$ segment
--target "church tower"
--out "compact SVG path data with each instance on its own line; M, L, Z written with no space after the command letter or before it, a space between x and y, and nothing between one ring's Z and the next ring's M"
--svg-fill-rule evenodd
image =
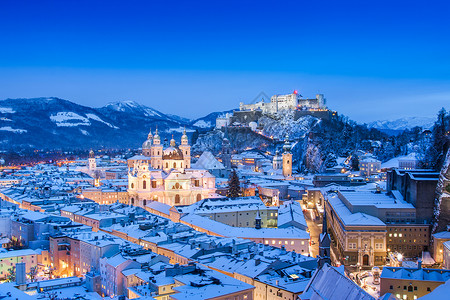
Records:
M183 134L181 138L181 143L179 147L183 155L184 165L186 169L189 169L191 166L191 147L189 144L188 137L186 133L186 129L184 129Z
M291 177L292 175L292 159L291 146L288 139L288 135L286 135L285 142L284 147L283 145L282 164L283 162L282 172L284 177Z
M222 162L226 169L229 170L231 169L231 146L230 142L228 138L228 130L226 126L225 130L225 134L222 143Z
M322 232L319 237L319 258L318 265L319 263L319 268L323 266L326 263L330 264L331 262L330 255L330 251L331 239L328 233L327 232L327 227L326 210L324 210L324 212L323 217Z
M151 167L154 169L162 169L162 164L163 146L161 145L161 141L160 137L158 133L158 129L156 129L155 134L153 137L153 145L151 148Z
M91 149L89 153L88 163L88 167L89 171L95 171L96 167L96 163L95 154L93 150Z
M142 155L150 157L151 155L152 146L153 140L153 136L151 130L150 131L148 135L147 140L143 143L142 148Z

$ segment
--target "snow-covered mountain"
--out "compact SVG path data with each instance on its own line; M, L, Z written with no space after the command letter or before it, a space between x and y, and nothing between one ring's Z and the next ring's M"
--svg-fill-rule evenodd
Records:
M367 127L383 130L388 130L401 131L412 128L417 127L421 127L424 129L430 129L434 124L436 118L428 117L405 117L400 119L392 120L385 120L370 122Z
M57 149L83 149L107 147L112 148L120 148L139 147L146 137L150 128L154 131L157 126L162 138L170 138L172 133L176 139L180 137L185 127L189 133L194 132L197 128L181 117L166 114L133 101L127 101L110 103L100 108L93 108L84 106L58 98L50 97L48 98L12 99L0 100L0 149L46 148Z

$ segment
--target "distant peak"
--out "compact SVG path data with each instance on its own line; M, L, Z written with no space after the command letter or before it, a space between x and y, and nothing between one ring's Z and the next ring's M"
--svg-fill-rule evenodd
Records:
M139 103L133 100L125 100L123 101L116 101L107 103L105 106L126 106L135 107L142 106Z

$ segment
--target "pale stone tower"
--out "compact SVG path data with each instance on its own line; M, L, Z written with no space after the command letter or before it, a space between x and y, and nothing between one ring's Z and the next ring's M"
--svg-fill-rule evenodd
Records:
M163 146L161 145L161 141L160 137L158 133L158 129L156 129L155 134L153 137L153 145L151 148L151 165L153 169L162 169L162 164Z
M282 169L283 176L287 177L291 177L292 175L292 159L291 146L288 139L289 139L287 134L285 140L285 143L283 147L282 161L283 165L283 171Z
M181 139L181 144L179 147L179 148L182 152L184 161L184 164L185 168L189 169L191 166L191 146L189 145L188 138L186 133L186 129L185 128L182 136Z
M88 167L89 171L95 171L96 167L96 165L95 154L93 150L90 150L89 154L88 163Z

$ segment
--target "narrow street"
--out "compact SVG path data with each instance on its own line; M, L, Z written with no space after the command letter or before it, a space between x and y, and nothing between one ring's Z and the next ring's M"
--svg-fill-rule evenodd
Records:
M319 214L315 209L306 209L304 212L305 219L309 230L311 244L310 247L310 255L315 258L319 253L319 237L322 231L322 218ZM336 254L336 250L332 243L330 250L330 257L333 265L337 265L338 261Z
M316 257L319 253L319 238L320 234L322 231L322 225L320 217L316 217L317 213L315 213L313 209L307 209L304 211L304 215L309 231L311 244L310 245L310 254L312 257ZM313 220L316 218L318 220Z

